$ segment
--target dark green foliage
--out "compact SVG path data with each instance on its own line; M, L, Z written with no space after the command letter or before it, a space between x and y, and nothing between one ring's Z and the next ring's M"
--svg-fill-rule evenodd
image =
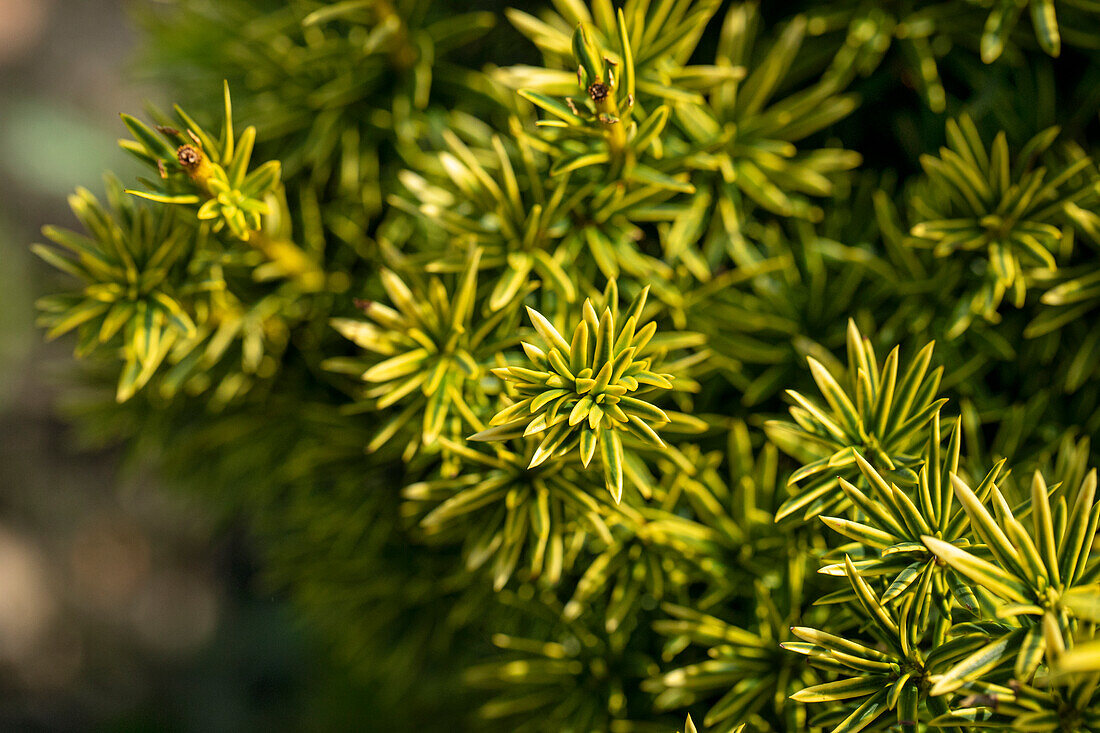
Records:
M686 717L685 731L1099 731L1100 564L1092 550L1100 515L1091 445L1100 428L1100 172L1093 160L1100 6L1086 0L768 3L667 0L556 0L524 8L383 0L177 0L144 15L151 69L202 115L122 119L134 139L121 144L150 167L131 193L110 177L104 204L82 189L71 200L85 234L47 228L38 254L69 276L67 290L39 301L50 336L75 330L90 382L115 396L83 406L81 428L129 444L253 529L270 584L287 595L354 674L377 682L384 713L363 719L415 730L673 731ZM216 138L195 120L219 119Z

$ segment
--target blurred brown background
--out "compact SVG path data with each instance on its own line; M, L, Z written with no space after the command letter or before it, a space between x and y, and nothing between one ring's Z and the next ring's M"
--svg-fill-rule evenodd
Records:
M27 250L43 223L73 224L64 197L79 184L98 192L103 169L131 179L135 170L113 142L121 135L120 110L140 111L146 98L161 103L165 94L143 83L133 64L135 34L120 0L0 0L0 438L0 731L225 731L290 729L316 659L278 601L257 595L247 549L231 527L218 526L197 507L159 487L139 469L122 470L114 452L84 449L58 415L58 388L71 361L70 343L44 344L34 325L33 298L48 287L50 275Z

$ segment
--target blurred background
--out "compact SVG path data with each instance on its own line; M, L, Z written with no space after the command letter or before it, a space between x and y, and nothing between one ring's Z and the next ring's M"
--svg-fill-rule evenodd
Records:
M0 0L0 437L0 731L223 731L307 729L309 702L347 683L332 679L315 646L292 621L284 603L260 592L242 531L217 522L184 497L157 486L138 466L122 466L113 451L83 446L59 416L58 388L64 367L71 364L70 343L45 344L34 326L33 298L47 289L50 274L28 252L43 224L73 225L65 197L78 185L93 187L107 168L132 181L136 170L113 142L123 132L118 112L141 110L145 100L163 104L168 95L145 84L133 63L134 31L121 0Z

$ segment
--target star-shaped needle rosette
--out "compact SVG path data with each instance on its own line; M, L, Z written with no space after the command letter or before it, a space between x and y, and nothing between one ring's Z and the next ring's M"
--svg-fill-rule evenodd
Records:
M606 486L617 503L623 492L623 434L653 447L667 447L655 429L671 421L667 413L647 400L653 391L673 389L672 375L655 372L651 341L657 329L654 323L640 324L649 288L645 288L624 313L616 313L614 297L598 316L590 298L582 304L582 316L568 342L545 316L528 306L528 315L543 344L521 343L530 364L523 366L506 366L491 370L520 398L492 417L489 428L470 437L473 441L494 441L516 436L543 435L528 468L535 469L551 458L579 448L582 463L587 467L598 451Z

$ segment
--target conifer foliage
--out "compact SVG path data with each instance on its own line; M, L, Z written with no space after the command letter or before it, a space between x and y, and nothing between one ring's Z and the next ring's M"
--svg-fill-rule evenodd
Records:
M59 272L58 291L38 301L48 337L74 332L84 380L102 393L74 417L85 430L157 456L166 473L223 503L251 525L268 577L331 642L337 658L395 691L361 712L401 730L632 731L1100 731L1100 557L1093 551L1100 515L1091 442L1100 429L1100 171L1092 158L1100 103L1100 5L1084 0L762 3L708 0L556 0L507 8L486 0L463 10L420 0L170 0L142 11L148 65L189 110L122 117L123 147L147 168L137 182L108 176L104 198L80 188L70 200L82 232L46 227L35 251Z

